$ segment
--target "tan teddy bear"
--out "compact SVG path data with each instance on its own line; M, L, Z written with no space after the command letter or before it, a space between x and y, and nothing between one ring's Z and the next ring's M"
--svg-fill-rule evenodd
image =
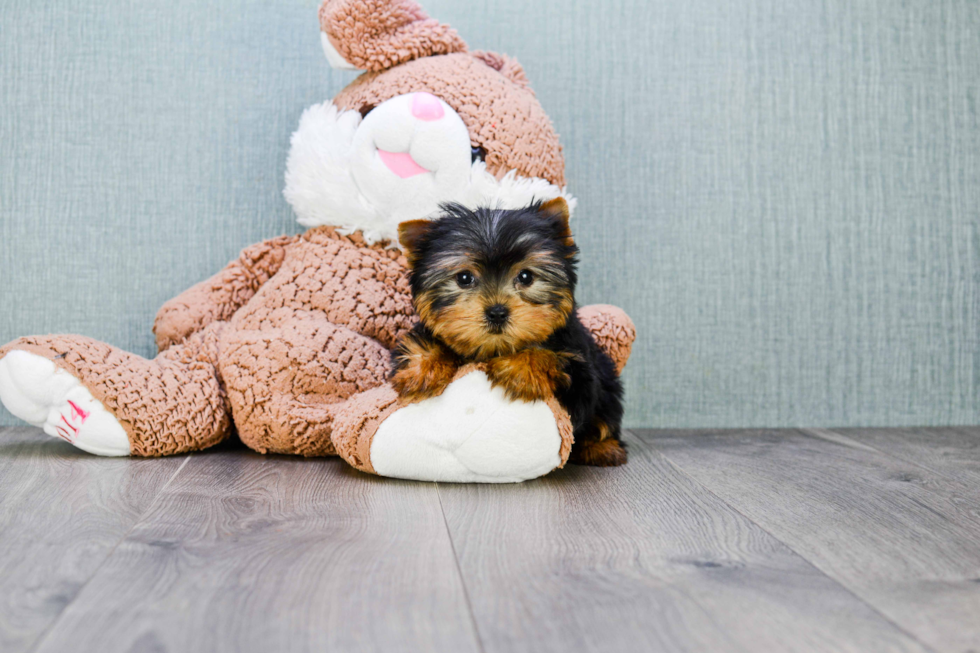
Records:
M494 53L470 52L454 30L431 19L410 0L327 0L319 10L323 48L332 65L367 70L332 101L306 110L292 139L284 192L307 231L299 236L278 238L247 248L219 273L164 304L153 326L160 352L152 361L81 336L22 337L0 349L0 399L14 415L95 455L167 456L213 446L236 429L242 441L256 451L314 456L339 454L358 469L383 475L426 480L505 482L537 477L565 464L572 444L569 417L556 402L510 402L477 365L464 368L441 396L410 404L398 398L387 381L390 372L389 349L413 321L404 256L394 246L399 221L432 217L444 201L517 207L562 196L574 207L564 188L564 163L557 135L516 61ZM580 315L620 368L625 364L635 333L627 315L612 306L581 308Z

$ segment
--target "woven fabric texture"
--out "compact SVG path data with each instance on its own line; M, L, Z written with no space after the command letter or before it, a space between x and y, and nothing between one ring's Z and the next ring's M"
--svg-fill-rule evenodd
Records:
M980 418L980 14L974 0L857 0L816 3L802 0L630 0L549 2L427 0L426 12L456 29L471 47L516 56L562 138L569 190L581 200L573 224L583 255L579 301L620 305L633 318L639 335L625 373L628 425L662 427L929 425L977 423ZM301 231L281 194L289 137L305 107L334 96L355 74L330 70L320 48L316 0L179 0L163 3L7 1L0 17L0 344L26 334L79 333L149 356L153 354L152 316L165 301L219 270L246 245ZM0 408L0 424L16 423Z

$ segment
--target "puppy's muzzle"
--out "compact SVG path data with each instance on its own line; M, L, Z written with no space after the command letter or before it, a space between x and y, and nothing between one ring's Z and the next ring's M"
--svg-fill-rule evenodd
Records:
M498 332L505 326L509 318L510 310L505 306L501 304L496 304L489 307L485 310L485 319L491 331Z

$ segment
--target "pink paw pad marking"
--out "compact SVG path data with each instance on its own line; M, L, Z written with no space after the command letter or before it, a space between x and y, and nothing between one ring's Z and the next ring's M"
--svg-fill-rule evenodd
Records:
M60 416L64 426L55 427L60 437L70 443L73 443L74 438L78 433L78 427L74 425L77 423L83 424L90 414L75 403L69 399L70 411L70 420L66 418L64 414Z

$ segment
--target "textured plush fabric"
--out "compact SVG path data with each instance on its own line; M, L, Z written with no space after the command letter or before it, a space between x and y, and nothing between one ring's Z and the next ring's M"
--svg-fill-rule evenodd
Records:
M339 108L365 111L397 95L425 90L439 97L459 113L471 135L472 145L485 148L487 169L500 176L512 170L525 177L540 177L560 187L564 185L564 163L558 138L550 120L531 90L523 70L516 60L491 52L478 51L466 56L467 47L454 30L431 19L411 0L391 2L380 0L329 0L322 5L320 12L321 28L345 59L358 68L370 71L342 91L333 101Z
M538 2L523 0L423 0L427 14L455 28L471 47L515 55L564 143L568 188L581 200L573 224L583 260L579 294L583 303L613 303L628 311L640 334L624 373L627 426L681 427L980 423L980 130L980 13L972 0L815 2L804 0L645 0ZM314 0L176 0L169 2L27 0L5 4L0 29L0 344L25 334L80 333L150 358L157 352L150 326L162 303L217 271L247 245L302 229L281 194L290 136L305 108L331 98L357 75L325 66ZM0 424L19 423L0 407Z
M349 410L337 416L334 426L335 430L332 441L337 453L355 468L371 473L375 473L370 456L370 450L372 439L380 424L393 413L403 406L397 394L390 384L385 384L351 398L348 403Z
M591 305L579 309L578 315L582 323L593 335L598 343L611 357L618 373L622 372L630 356L633 344L636 338L636 330L632 321L623 310L611 305Z
M359 69L374 71L386 69L419 57L467 51L466 45L454 29L431 18L414 2L403 0L392 2L388 0L330 0L322 4L319 13L321 28L344 59Z
M498 176L513 170L526 177L540 177L560 187L565 185L564 162L561 146L551 121L523 77L522 71L515 61L483 53L454 54L414 60L392 69L361 76L334 98L334 103L343 109L364 110L397 95L423 90L438 96L457 111L470 132L472 144L485 148L487 169ZM485 62L502 66L500 71Z
M337 412L345 409L336 403L384 383L389 372L389 349L397 337L414 323L404 258L395 250L366 246L358 236L342 237L326 226L310 230L288 251L282 268L232 320L233 331L229 330L222 339L220 369L228 390L230 405L241 440L257 451L317 455L333 453L331 423Z
M211 278L196 285L165 303L157 314L153 328L158 348L161 352L211 323L230 319L280 267L284 259L286 247L296 240L292 237L281 237L245 249L236 260L231 262L220 272Z

